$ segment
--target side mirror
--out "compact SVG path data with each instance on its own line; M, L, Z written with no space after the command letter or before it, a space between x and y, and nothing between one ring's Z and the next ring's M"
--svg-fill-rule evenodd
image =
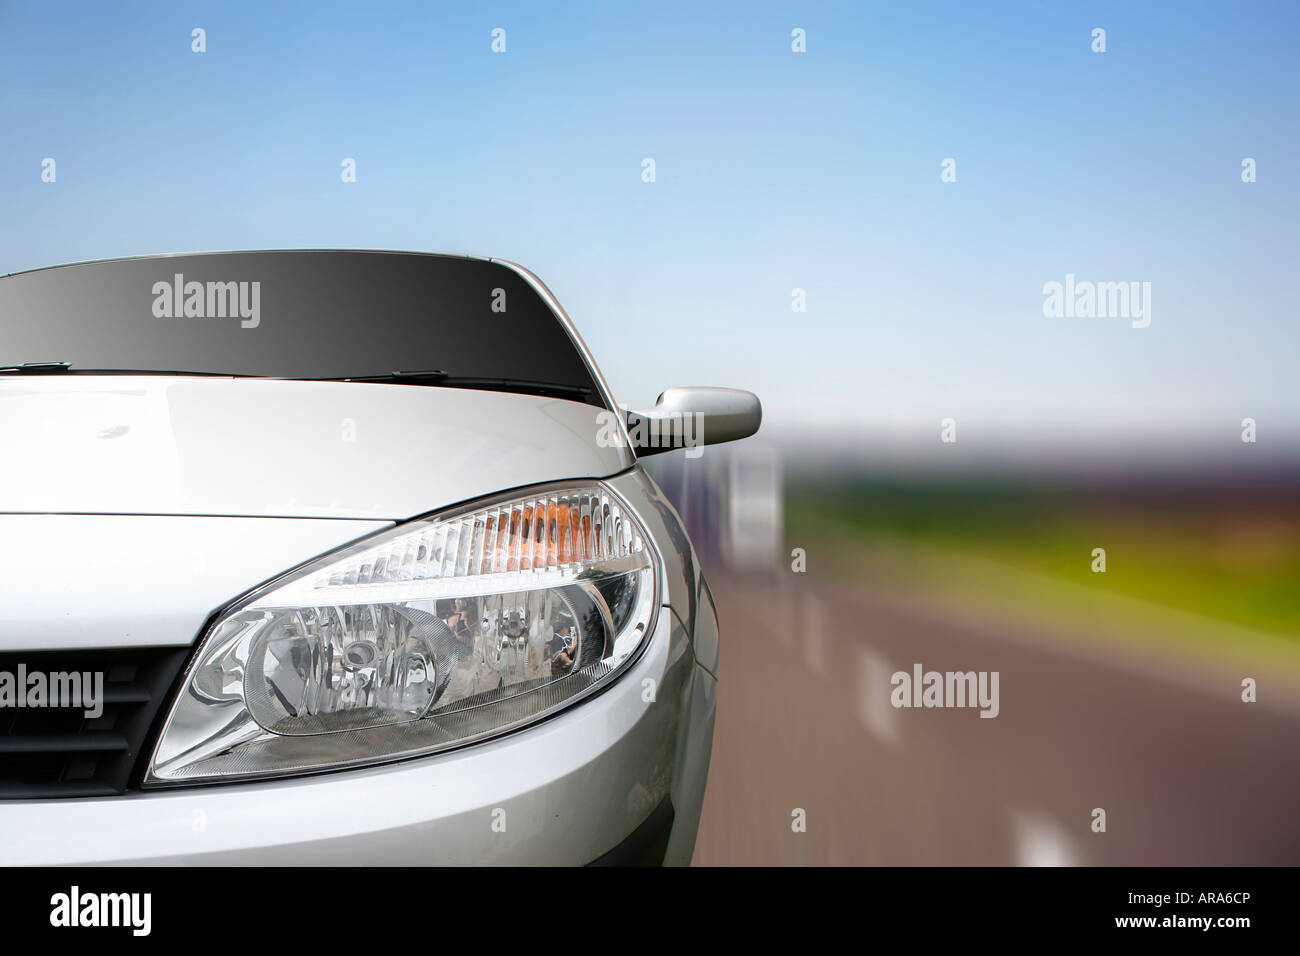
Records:
M750 391L719 387L677 387L662 392L652 410L627 410L627 424L633 447L639 455L648 455L680 448L691 448L741 439L755 434L760 426L762 414L759 399Z

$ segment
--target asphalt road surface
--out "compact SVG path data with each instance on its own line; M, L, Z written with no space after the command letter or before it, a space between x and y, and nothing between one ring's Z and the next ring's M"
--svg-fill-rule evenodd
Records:
M821 864L1233 865L1300 864L1300 707L1261 678L1259 703L1241 701L1240 673L1184 667L1079 645L1059 636L1016 632L990 617L977 618L927 604L923 598L792 576L769 580L711 579L723 629L719 706L710 776L694 861L696 865ZM918 664L937 671L999 671L999 716L981 719L976 709L894 708L890 676ZM1105 811L1105 832L1094 832L1097 808Z

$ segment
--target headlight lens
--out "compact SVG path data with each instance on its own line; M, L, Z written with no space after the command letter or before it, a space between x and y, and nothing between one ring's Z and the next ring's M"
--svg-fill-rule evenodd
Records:
M627 665L650 631L656 607L654 559L648 539L627 505L602 483L556 486L414 521L308 564L239 601L209 629L155 749L146 784L187 783L338 768L433 752L526 724L581 698Z

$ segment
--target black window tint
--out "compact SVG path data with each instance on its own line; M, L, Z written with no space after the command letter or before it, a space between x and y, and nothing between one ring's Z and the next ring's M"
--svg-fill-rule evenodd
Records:
M501 264L451 256L368 252L286 251L172 256L87 263L11 275L0 280L0 365L60 361L79 369L122 369L228 373L293 378L334 378L437 369L457 377L505 378L552 383L589 390L587 401L603 405L590 371L557 317L521 276Z

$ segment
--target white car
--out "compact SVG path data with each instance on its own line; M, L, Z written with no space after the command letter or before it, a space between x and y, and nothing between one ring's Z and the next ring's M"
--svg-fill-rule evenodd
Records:
M283 251L164 256L75 264L0 277L0 864L557 864L690 862L705 787L715 713L719 636L713 603L680 520L636 458L670 447L739 439L757 430L761 412L753 394L729 389L671 389L647 412L621 411L564 312L532 273L502 260L411 253Z

